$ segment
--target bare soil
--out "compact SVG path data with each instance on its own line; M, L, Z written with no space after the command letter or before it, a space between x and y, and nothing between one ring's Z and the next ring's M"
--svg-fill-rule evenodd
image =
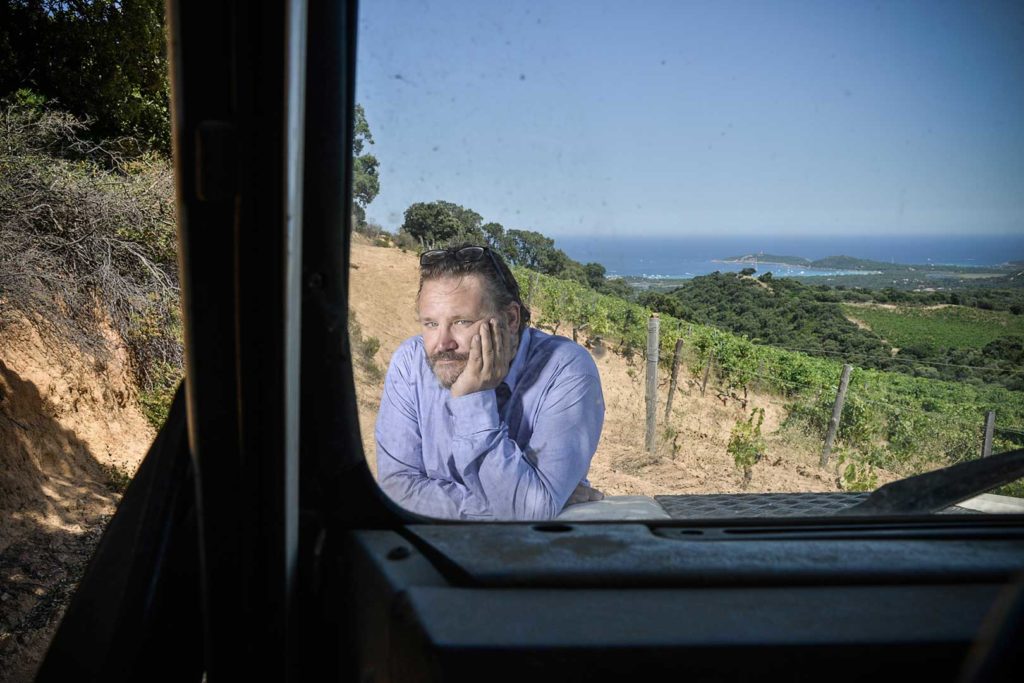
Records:
M35 326L23 319L0 329L0 680L30 680L68 600L119 498L116 485L135 472L155 433L137 408L126 365L126 353L111 331L107 333L108 349L92 356L58 340L43 336Z

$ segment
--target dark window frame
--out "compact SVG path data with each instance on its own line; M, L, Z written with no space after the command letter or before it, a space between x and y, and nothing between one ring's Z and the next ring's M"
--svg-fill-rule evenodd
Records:
M188 377L160 434L111 522L57 633L38 681L87 676L104 680L216 680L254 676L291 681L334 676L342 680L479 679L482 668L495 674L569 678L667 673L737 679L783 671L792 678L813 677L830 665L832 677L849 681L871 673L955 676L992 605L1009 607L1003 635L1021 636L1021 601L1000 597L1024 563L1022 518L884 517L854 520L829 518L552 525L434 523L398 508L378 489L362 453L346 327L349 231L351 211L351 115L354 104L356 2L169 3L175 153ZM298 273L288 215L288 177L302 167L301 269ZM297 147L293 76L305 72L303 143ZM301 367L288 362L294 339L295 295L301 300ZM872 560L894 554L910 558L899 570ZM1013 652L995 649L995 666L1012 664ZM299 448L289 414L301 416ZM861 563L846 562L847 553L867 553ZM633 550L654 564L637 567ZM902 631L886 630L896 618Z

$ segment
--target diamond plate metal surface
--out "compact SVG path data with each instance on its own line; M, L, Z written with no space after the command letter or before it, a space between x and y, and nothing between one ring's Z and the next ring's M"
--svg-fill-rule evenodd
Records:
M673 519L767 517L831 516L866 499L869 493L765 493L689 495L659 495L654 498Z
M737 494L673 495L661 495L653 497L673 519L688 519L829 516L834 515L865 500L871 494L867 492L827 492L823 493L759 493ZM974 510L952 506L937 514L981 514Z

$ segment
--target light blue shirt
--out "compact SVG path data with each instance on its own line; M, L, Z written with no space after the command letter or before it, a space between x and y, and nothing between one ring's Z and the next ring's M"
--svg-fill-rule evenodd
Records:
M384 491L404 508L437 518L494 520L551 519L561 511L578 484L584 482L601 433L605 407L597 367L587 351L571 340L529 328L525 329L505 382L510 393L501 406L495 389L455 397L439 383L429 365L421 336L408 339L396 350L389 365L375 431L378 480Z

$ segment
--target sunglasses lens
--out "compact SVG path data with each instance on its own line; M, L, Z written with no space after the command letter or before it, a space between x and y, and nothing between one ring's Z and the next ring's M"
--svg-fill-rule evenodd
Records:
M448 254L447 250L433 250L422 253L420 257L420 262L421 266L433 265L445 259Z
M484 249L481 247L466 247L455 252L455 259L460 262L467 262L479 260L484 255Z
M452 258L456 262L461 263L474 262L480 260L486 252L490 257L496 268L501 276L501 274L493 255L486 248L477 246L468 246L453 252L453 251L442 249L437 249L424 252L420 256L420 266L429 266L443 261L448 258Z

